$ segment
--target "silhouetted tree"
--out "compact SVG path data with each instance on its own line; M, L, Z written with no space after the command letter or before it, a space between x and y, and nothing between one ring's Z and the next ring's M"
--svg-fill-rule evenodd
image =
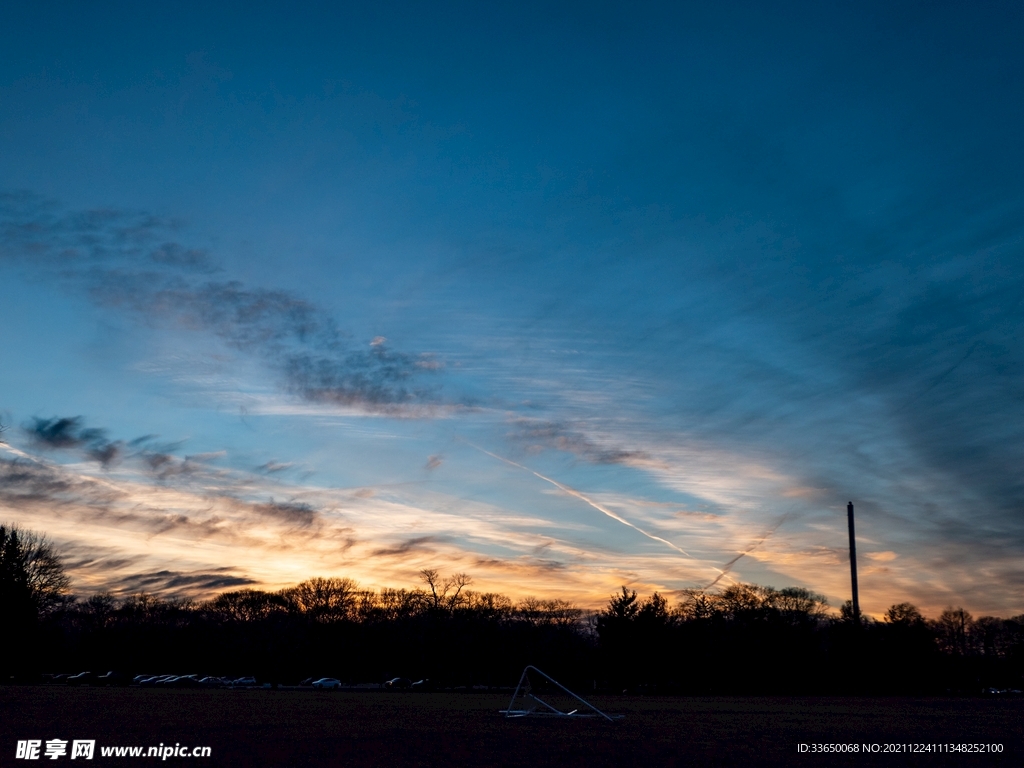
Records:
M782 616L794 622L800 623L820 621L826 619L828 608L828 601L824 596L803 588L789 587L775 592L772 603L774 608L780 612Z
M458 573L442 579L436 569L425 569L420 572L421 579L427 584L429 591L429 597L432 607L436 611L452 612L460 603L462 590L471 583L472 579L466 573Z
M937 642L942 650L951 655L963 657L969 655L971 648L971 631L973 627L973 620L970 614L961 607L955 608L950 607L945 610L933 624Z
M71 583L65 572L60 556L45 537L12 525L0 525L0 616L2 620L0 635L8 652L0 662L7 668L6 672L26 673L35 667L39 653L39 619L61 604Z
M668 607L668 600L655 591L647 600L641 603L636 614L636 620L645 626L656 627L664 627L670 625L672 621L672 617Z
M606 625L629 622L635 618L640 608L637 602L637 594L635 590L630 590L625 586L621 586L621 594L612 595L610 599L606 610L599 620L599 627L603 621Z
M573 686L595 684L644 692L743 693L919 693L1024 687L1024 617L973 619L965 610L951 608L930 622L909 602L892 605L882 620L853 627L849 604L837 617L828 615L826 598L804 589L734 584L718 591L684 589L676 605L657 592L643 599L626 586L611 596L603 610L591 616L567 601L527 597L515 602L502 594L472 592L466 573L444 577L431 568L420 573L426 588L365 590L348 578L314 578L275 593L243 588L200 603L141 594L120 598L105 593L77 602L66 597L68 582L55 549L41 536L0 525L0 636L13 651L0 656L6 672L35 667L40 671L118 669L126 673L187 671L223 675L254 674L266 681L297 681L314 674L364 683L396 676L431 679L441 685L512 685L525 664L536 664Z
M290 589L283 591L284 597L298 610L317 622L328 622L352 618L355 612L358 586L351 578L327 578L317 577L305 581Z
M724 589L718 599L719 611L734 620L748 620L760 615L769 604L765 599L765 588L757 585L739 583L728 586Z
M676 612L683 621L702 620L707 620L716 614L717 602L716 597L702 589L684 589L683 593L684 599L676 608Z
M0 602L3 606L3 613L7 615L12 611L27 610L37 616L50 610L58 604L66 594L70 584L61 558L52 545L45 537L9 524L0 526Z
M841 623L853 626L855 623L855 619L852 600L846 600L840 608L840 614L838 621ZM873 620L862 612L859 617L861 626L870 624Z
M263 620L278 612L285 612L289 605L287 593L271 593L260 590L250 589L244 589L235 591L223 593L209 603L209 608L230 620L242 622L253 622Z
M918 626L924 623L924 619L921 613L914 605L906 602L892 605L886 612L884 617L886 622L893 625L909 627L912 626Z

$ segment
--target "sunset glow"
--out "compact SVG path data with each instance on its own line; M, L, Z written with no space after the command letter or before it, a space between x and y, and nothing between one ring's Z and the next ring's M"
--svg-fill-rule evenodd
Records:
M65 556L74 592L206 597L238 587L281 588L314 576L349 576L366 589L418 586L421 569L469 573L475 591L563 599L595 609L622 585L678 599L684 589L744 582L815 590L837 607L850 597L846 503L856 504L861 608L873 616L904 600L933 615L950 605L1004 617L1024 613L1024 427L1022 99L1021 13L951 7L870 13L814 5L782 11L752 4L740 14L701 3L644 10L469 5L442 18L423 8L231 12L194 6L138 17L142 7L75 4L38 26L30 8L4 10L0 34L0 398L0 520L45 533Z

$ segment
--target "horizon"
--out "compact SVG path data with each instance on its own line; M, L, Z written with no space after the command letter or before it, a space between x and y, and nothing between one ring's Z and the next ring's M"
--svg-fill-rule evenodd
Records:
M911 602L930 617L958 605L977 615L1024 615L1024 399L1022 143L1024 10L1009 2L974 8L879 4L855 8L657 5L641 10L591 6L300 8L265 3L246 12L187 3L171 9L56 3L0 10L0 424L0 520L47 535L65 556L74 591L208 595L242 587L276 590L314 576L347 576L366 588L415 584L422 568L471 574L475 590L601 605L623 585L645 595L742 582L813 590L837 608L851 596L845 504L855 503L861 613L879 618L892 603Z

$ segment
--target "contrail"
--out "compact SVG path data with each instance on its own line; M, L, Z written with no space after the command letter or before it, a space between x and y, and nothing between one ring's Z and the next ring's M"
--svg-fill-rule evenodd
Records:
M466 441L472 447L492 457L512 466L522 469L551 484L563 491L581 500L610 518L635 530L650 539L664 544L689 558L694 559L692 555L669 541L656 535L649 533L578 491L555 480L539 473L529 468ZM724 571L718 578L725 575Z
M788 512L780 518L778 522L767 531L762 537L758 539L749 547L724 565L720 571L720 575L708 585L703 588L705 590L709 589L716 585L722 578L727 576L728 572L732 569L733 565L746 555L755 549L775 532L789 516Z

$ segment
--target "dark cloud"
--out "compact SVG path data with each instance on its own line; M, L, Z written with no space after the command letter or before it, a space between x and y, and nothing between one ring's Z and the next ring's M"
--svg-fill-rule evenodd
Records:
M556 560L531 557L521 557L509 560L493 558L478 557L473 560L474 567L487 568L492 568L505 571L532 573L549 573L564 572L568 567L566 563Z
M67 211L56 203L26 191L0 194L0 259L23 264L30 262L33 268L45 268L76 276L86 269L117 263L163 265L178 271L189 271L198 265L204 272L209 268L200 250L183 248L175 243L180 224L144 212L113 209L96 209L84 211Z
M285 463L273 461L269 461L264 464L256 468L256 471L265 474L272 474L284 471L291 468L294 464L290 463Z
M231 574L232 567L218 568L213 572L187 572L164 570L120 576L113 580L107 585L107 589L116 594L129 594L146 593L164 596L195 597L209 592L257 584L256 580L246 577Z
M425 388L410 387L418 369L415 359L407 355L393 352L377 344L368 350L350 353L342 357L328 357L306 354L291 354L284 363L284 370L290 390L311 401L332 403L349 406L360 405L383 411L397 411L400 406L432 401L431 393Z
M83 548L73 547L64 547L63 552L65 565L69 570L80 573L88 571L100 573L109 572L130 567L139 562L141 558L137 556L127 557L111 557L95 553L91 548L87 551L78 551Z
M31 426L25 427L25 431L29 434L38 445L51 448L64 448L77 447L83 443L80 433L81 420L78 416L73 418L54 418L46 420L35 417Z
M307 504L294 502L276 502L272 500L267 503L254 505L253 509L259 513L287 523L307 527L311 526L316 520L318 515L317 510Z
M103 442L98 444L90 446L87 452L87 456L91 459L98 462L104 466L107 466L117 461L123 455L123 449L121 443L117 442Z
M628 462L650 459L649 454L640 450L629 450L597 442L579 430L566 424L540 420L521 418L513 422L514 430L508 434L510 438L525 446L526 450L533 451L550 448L572 453L594 463L607 464L623 464Z
M181 458L168 453L156 451L140 451L138 455L147 469L160 480L164 481L175 478L187 478L205 470L205 462L189 456Z
M106 466L123 458L136 459L150 472L162 480L178 477L188 477L206 469L211 461L219 457L219 453L177 457L173 452L181 447L182 442L166 443L156 443L157 435L148 435L126 442L109 440L105 429L83 428L83 417L55 417L50 419L34 418L31 424L23 428L34 446L49 449L79 449L88 458Z
M86 429L82 427L83 421L82 417L57 417L46 419L35 417L30 425L25 426L24 430L36 446L51 449L82 449L87 457L107 467L123 455L123 443L108 440L105 430L92 428Z
M47 502L86 494L88 490L80 482L58 469L27 459L17 458L12 460L0 459L0 500L14 509L22 509L30 503Z
M176 326L213 334L234 348L259 356L282 377L285 389L307 400L395 413L417 405L442 403L439 390L425 378L437 375L443 364L429 355L411 355L390 350L379 336L364 348L354 344L321 309L291 292L249 287L238 281L211 281L205 278L217 269L207 251L178 243L181 225L145 213L116 210L69 212L28 193L0 195L0 258L35 273L47 274L68 288L85 291L98 305L138 314L152 324Z
M424 545L440 540L434 536L423 536L409 539L396 546L377 549L371 552L371 556L394 556L405 555L414 552L422 551L429 552L434 550Z
M182 326L212 332L236 348L246 351L260 351L268 348L279 353L289 341L329 349L342 347L347 340L335 327L333 321L308 302L287 292L267 289L248 289L238 281L201 283L176 276L154 282L152 275L127 270L101 274L90 286L91 295L100 305L129 310L154 319L173 320Z

